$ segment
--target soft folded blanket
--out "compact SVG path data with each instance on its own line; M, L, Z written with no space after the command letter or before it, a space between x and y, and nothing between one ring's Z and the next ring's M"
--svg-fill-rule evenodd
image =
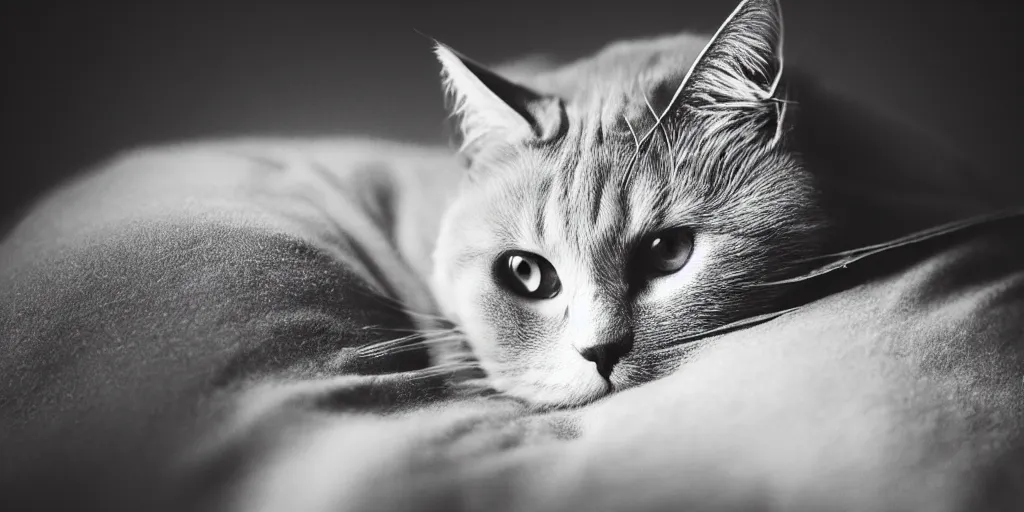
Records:
M0 509L147 510L678 510L992 510L1019 501L1024 384L1024 266L1020 218L993 221L866 258L832 274L831 293L771 321L704 340L674 375L578 410L538 413L499 397L466 397L450 387L444 372L423 371L427 354L416 350L385 358L367 357L358 347L399 337L414 326L415 313L430 310L430 297L419 278L429 265L433 213L459 177L448 151L377 142L251 140L160 148L127 154L56 193L37 207L2 243L0 261ZM814 98L803 97L809 130L807 158L837 183L871 183L866 187L832 186L833 194L849 196L850 247L885 239L978 211L974 202L948 202L970 182L950 160L925 149L909 152L913 140L850 121L852 112L813 106ZM855 155L836 150L836 139L859 149Z

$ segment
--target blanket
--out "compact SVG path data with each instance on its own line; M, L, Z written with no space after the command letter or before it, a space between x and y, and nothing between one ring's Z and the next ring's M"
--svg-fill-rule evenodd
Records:
M1020 502L1023 375L1020 218L1008 215L937 233L877 254L842 252L816 294L781 316L699 340L674 375L575 410L536 411L501 396L467 395L417 347L376 358L364 348L403 336L433 304L421 277L428 269L436 209L457 186L459 167L447 149L368 140L248 139L175 145L126 152L51 194L30 212L0 245L0 510L676 510L994 510ZM837 218L851 236L836 251L865 246L981 212L989 204L964 167L890 123L866 122L855 107L809 95L801 98L804 154L847 207Z
M872 276L864 284L823 298L772 321L710 339L671 376L580 410L541 414L499 400L443 401L392 416L333 417L315 411L347 409L354 382L337 377L290 389L264 389L254 402L275 403L273 410L245 418L245 441L268 451L271 470L259 470L231 495L232 510L610 510L1016 510L1021 501L1021 414L1024 410L1024 359L1019 318L1024 306L1023 244L1013 238L1024 226L1021 217L917 244L914 253L899 251L870 261ZM278 400L296 400L283 417Z

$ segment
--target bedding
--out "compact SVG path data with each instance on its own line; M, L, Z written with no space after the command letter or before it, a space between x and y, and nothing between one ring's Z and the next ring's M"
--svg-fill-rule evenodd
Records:
M1009 510L1020 502L1022 393L1024 387L1021 218L1008 216L876 254L815 280L815 294L790 313L687 346L688 358L672 376L573 411L533 411L500 396L466 396L444 371L430 370L422 350L371 358L360 348L402 335L432 304L422 281L435 228L427 219L459 181L459 166L447 149L369 140L249 139L182 144L131 151L97 167L40 202L0 245L0 510L677 510ZM812 86L799 99L802 152L849 209L838 221L851 235L837 251L899 237L916 230L987 211L997 184L972 180L968 166L891 120L881 119Z
M711 339L672 376L619 394L581 411L533 414L506 403L460 401L383 420L375 418L313 420L308 409L287 418L303 435L301 440L280 439L273 449L274 470L256 474L232 496L237 510L555 510L1017 510L1020 504L1020 414L1024 405L1020 322L1014 321L1024 304L1024 275L1020 267L1022 245L1010 235L1024 227L1019 217L926 242L909 252L897 252L868 261L874 278L769 322ZM351 387L348 381L331 381L315 391L326 396ZM249 418L255 424L279 426L266 418ZM353 468L352 458L366 463Z

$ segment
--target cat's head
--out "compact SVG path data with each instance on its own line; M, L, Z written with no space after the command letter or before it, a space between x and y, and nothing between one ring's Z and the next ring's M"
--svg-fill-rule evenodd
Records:
M443 311L461 327L496 389L538 404L573 405L661 376L678 364L670 349L681 338L764 311L774 296L773 287L753 286L783 274L814 247L819 218L810 177L787 145L784 123L785 103L777 97L781 72L781 14L775 0L744 1L713 37L682 36L611 45L590 59L510 80L439 44L436 50L442 64L468 169L462 188L444 218L435 253L433 287Z

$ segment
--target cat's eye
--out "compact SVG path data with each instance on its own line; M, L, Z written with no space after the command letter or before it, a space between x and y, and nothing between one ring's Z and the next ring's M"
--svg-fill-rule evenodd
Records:
M557 295L561 289L561 283L553 266L545 259L538 255L523 251L506 251L495 261L493 270L498 282L515 293L524 297L534 299L548 299Z
M644 268L648 273L659 274L670 274L678 271L687 263L693 250L693 236L692 231L686 228L672 228L650 235L643 240L639 249L639 259Z

